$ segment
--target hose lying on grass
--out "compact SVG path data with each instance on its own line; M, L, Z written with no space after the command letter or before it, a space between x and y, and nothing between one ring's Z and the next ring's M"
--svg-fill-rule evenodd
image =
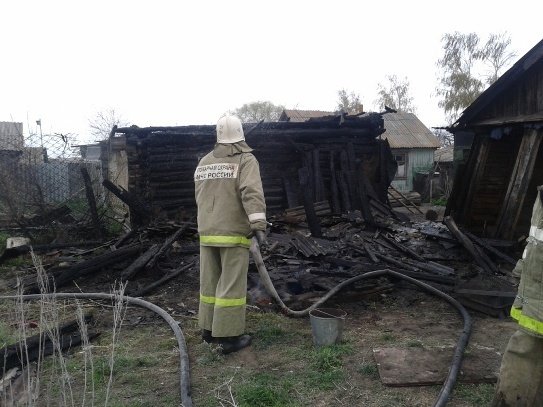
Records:
M52 294L38 294L6 296L0 296L0 300L8 299L13 300L21 299L26 300L53 299L58 298L81 299L106 300L115 300L116 298L129 304L138 306L149 310L155 313L164 319L168 324L174 333L179 347L180 367L180 391L182 407L192 407L192 403L190 387L190 375L189 360L184 335L177 322L166 311L154 304L141 299L127 296L115 296L114 294L100 293L54 293Z
M449 372L433 407L440 407L445 406L456 381L462 360L464 351L468 343L471 332L471 318L463 306L453 298L431 286L420 281L388 269L379 270L368 272L344 281L335 287L311 306L303 310L298 311L292 310L285 305L273 285L263 261L256 238L253 238L250 250L265 288L287 315L298 317L306 316L311 311L323 304L342 289L360 280L384 276L394 277L405 280L445 300L455 307L464 320L464 328L457 344ZM190 375L188 354L183 333L176 321L163 309L147 301L137 298L121 295L120 299L132 305L143 307L161 316L169 325L173 331L178 342L180 358L180 387L182 406L187 407L192 407L192 402L190 388ZM36 294L17 296L0 296L0 300L5 299L15 300L19 299L28 300L63 298L106 300L115 300L115 294L97 293L57 293L53 294Z
M267 291L274 299L286 314L295 317L300 317L305 316L328 300L342 289L360 280L384 276L393 277L407 281L443 299L452 305L459 313L463 317L464 324L462 333L459 337L448 375L434 404L434 407L441 407L446 405L451 392L454 387L461 365L463 355L468 343L471 332L472 324L471 317L465 308L457 301L453 298L439 290L427 284L415 279L389 269L371 271L354 277L344 281L332 289L311 306L303 310L296 311L289 308L284 304L272 283L262 258L257 241L253 237L250 250L262 282Z

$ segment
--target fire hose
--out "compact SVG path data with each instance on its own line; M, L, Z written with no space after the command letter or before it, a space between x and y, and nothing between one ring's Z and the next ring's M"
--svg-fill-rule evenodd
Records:
M336 294L342 289L360 280L385 276L401 279L409 282L443 299L455 307L464 320L463 330L458 340L448 374L446 379L434 404L434 407L441 407L446 405L449 397L453 389L462 363L463 355L468 343L471 332L472 324L471 318L468 312L458 301L439 290L429 285L418 280L389 269L372 271L356 276L344 281L333 288L316 302L311 306L303 310L295 311L287 307L281 299L274 286L270 278L261 255L257 241L253 238L250 250L262 282L268 292L286 314L295 317L300 317L305 316Z
M190 378L189 361L187 349L183 332L176 321L164 310L156 305L142 299L128 296L117 296L121 301L125 301L127 304L134 305L147 309L155 313L164 319L168 324L174 333L179 347L180 379L180 394L183 407L192 407L192 403L190 385ZM18 300L18 299L27 300L54 299L57 298L67 298L101 300L110 300L114 301L117 297L113 294L101 293L55 293L51 294L35 294L8 296L0 296L1 300L5 299Z
M354 277L344 281L332 289L311 306L303 310L292 310L285 305L276 290L270 278L261 255L257 240L253 238L250 250L264 287L286 314L295 317L305 316L328 300L344 288L360 280L385 276L401 279L409 282L445 300L455 307L462 317L464 322L463 330L458 340L448 375L435 402L433 407L440 407L445 406L456 381L460 368L464 351L468 343L471 332L471 317L465 309L458 301L437 289L420 281L397 272L387 269L372 271ZM139 306L156 313L166 321L174 333L178 343L180 363L180 386L181 402L184 407L192 407L192 403L190 387L190 374L188 353L183 333L177 322L164 310L156 305L142 299L121 295L120 299L128 304ZM105 300L115 300L115 294L97 293L55 293L53 294L34 294L18 296L0 296L0 299L23 300L36 300L41 299L64 298Z

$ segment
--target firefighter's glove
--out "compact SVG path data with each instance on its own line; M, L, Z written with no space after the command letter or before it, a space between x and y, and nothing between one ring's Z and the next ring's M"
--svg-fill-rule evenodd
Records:
M255 234L255 236L260 247L262 247L267 244L267 240L265 232L260 230L258 230L254 232Z

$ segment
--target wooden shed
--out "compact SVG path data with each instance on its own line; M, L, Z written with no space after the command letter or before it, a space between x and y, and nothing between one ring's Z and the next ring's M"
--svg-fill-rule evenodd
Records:
M452 193L445 211L468 228L491 237L508 239L517 238L528 233L532 208L536 195L536 186L543 184L543 148L541 143L543 136L543 41L541 41L506 72L468 107L450 130L455 136L455 148L462 148L463 141L473 139L467 160L458 165Z
M358 209L360 181L385 203L386 191L396 169L388 143L378 137L384 131L382 115L375 113L358 116L335 116L307 122L266 122L258 124L244 124L247 141L259 161L268 211L272 213L303 204L303 190L300 186L301 172L306 171L309 177L307 184L314 202L329 201L330 207L338 211ZM199 159L213 149L216 138L214 125L159 127L140 128L136 126L114 129L113 135L103 148L108 157L108 176L112 182L137 195L153 208L153 212L173 217L180 213L192 213L195 207L193 173Z

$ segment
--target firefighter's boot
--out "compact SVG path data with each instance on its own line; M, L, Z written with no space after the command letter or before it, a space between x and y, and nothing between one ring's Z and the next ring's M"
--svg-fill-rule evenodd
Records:
M215 340L215 338L213 338L212 333L210 330L203 329L202 332L202 340L207 343L213 343Z
M249 346L251 343L251 336L247 335L241 335L239 336L229 337L217 338L222 350L222 354L227 354L231 353L236 352L244 348Z

